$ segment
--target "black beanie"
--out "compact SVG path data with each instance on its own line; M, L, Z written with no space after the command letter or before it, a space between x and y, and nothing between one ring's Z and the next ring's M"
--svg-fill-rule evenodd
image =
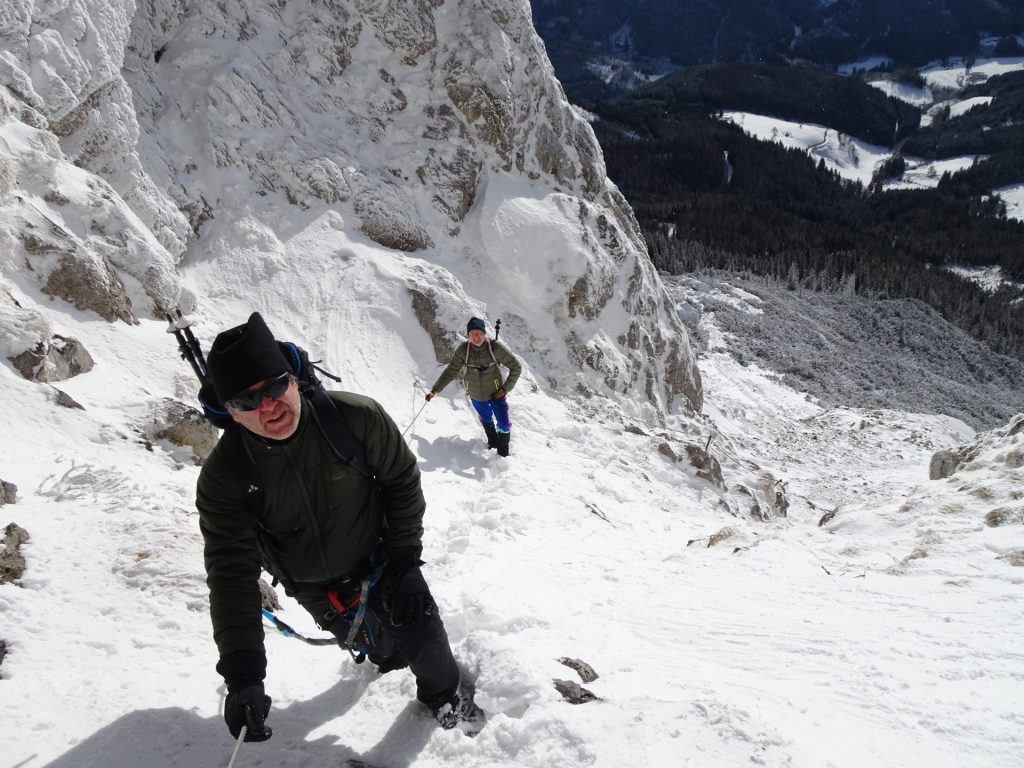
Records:
M484 320L477 317L471 317L467 324L467 333L473 330L478 330L486 332L486 326Z
M211 346L207 359L207 367L218 397L222 403L244 390L262 381L273 378L291 370L274 337L259 313L254 312L245 324L224 331L218 335Z

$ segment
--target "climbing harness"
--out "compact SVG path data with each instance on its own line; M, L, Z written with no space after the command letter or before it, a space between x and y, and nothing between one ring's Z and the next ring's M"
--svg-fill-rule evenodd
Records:
M345 640L339 643L349 650L356 664L363 662L375 643L371 626L364 623L370 589L377 584L387 564L386 561L367 574L361 581L359 591L354 599L346 603L336 589L328 590L326 594L333 608L323 618L325 624L333 623L336 618L341 617L349 624L349 630Z

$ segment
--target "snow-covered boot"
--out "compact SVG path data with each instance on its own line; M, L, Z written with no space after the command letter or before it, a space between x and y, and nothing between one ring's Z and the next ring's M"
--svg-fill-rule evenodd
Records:
M466 687L460 682L451 700L433 711L433 715L443 729L448 730L457 727L468 735L473 736L477 735L484 725L486 718L485 714L474 702L472 690Z
M488 444L488 449L494 449L499 447L499 436L493 422L484 425L484 429L487 436Z
M496 446L498 455L505 457L509 456L510 434L509 432L497 432L496 436L497 440L497 444Z

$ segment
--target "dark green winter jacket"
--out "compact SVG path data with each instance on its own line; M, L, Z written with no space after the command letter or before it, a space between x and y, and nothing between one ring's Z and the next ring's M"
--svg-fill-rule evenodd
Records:
M376 481L365 476L338 458L312 417L312 406L304 398L299 426L291 439L278 443L266 441L240 427L241 442L257 466L264 491L263 510L257 520L243 503L238 477L227 456L223 438L203 466L197 485L196 503L205 544L205 559L214 637L221 655L243 649L262 649L263 634L259 582L261 564L289 588L311 584L327 584L350 574L364 564L382 536L386 547L419 546L425 505L417 462L393 421L376 401L360 395L333 392L329 394L357 441L361 444Z
M432 387L434 393L439 393L452 381L459 376L462 367L466 366L464 378L468 394L471 398L481 401L490 400L499 389L504 389L507 393L513 389L521 373L521 365L517 357L510 352L503 344L496 340L488 340L479 347L472 346L468 341L463 342L454 352L449 363ZM508 369L508 377L503 379L499 364ZM469 353L467 363L467 349Z

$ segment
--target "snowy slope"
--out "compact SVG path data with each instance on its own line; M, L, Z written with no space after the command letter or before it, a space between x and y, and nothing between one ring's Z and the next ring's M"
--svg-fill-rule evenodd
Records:
M403 671L379 678L341 653L268 633L273 740L243 747L237 765L333 765L354 757L373 765L566 766L758 764L796 766L1012 766L1024 742L1019 716L1023 570L996 556L1024 549L1024 526L1014 519L992 529L983 520L993 508L1019 509L1021 433L985 436L974 462L946 480L927 480L932 452L969 443L974 433L955 420L883 411L825 410L753 367L733 362L723 340L701 362L709 392L704 427L678 423L666 429L604 417L538 387L513 393L514 455L506 462L487 454L463 397L451 391L413 418L422 401L411 392L362 383L392 411L420 459L428 502L426 568L461 664L474 680L490 723L476 739L438 730L413 701L413 678ZM4 510L32 533L21 585L0 587L8 654L2 666L5 763L14 766L185 766L226 764L232 746L219 715L222 697L205 604L200 542L191 501L197 470L178 449L159 442L147 451L136 430L153 397L187 389L188 370L166 350L171 343L160 324L147 320L129 332L109 332L100 359L139 355L147 373L109 366L63 384L87 410L53 409L45 392L0 371L16 419L10 437L21 450L5 459L4 474L20 479L19 503ZM753 464L786 479L790 516L762 524L724 509L721 492L657 450L664 441L675 448L710 437L728 484ZM574 707L561 699L551 681L576 678L557 658L582 658L601 676L585 686L601 700ZM309 635L319 633L299 608L288 604L281 617ZM377 289L370 277L352 278L350 297ZM384 362L401 368L405 361L381 345ZM709 538L727 527L734 535L710 547ZM310 339L328 330L321 324L308 328ZM819 528L823 513L837 509L834 519ZM110 403L109 392L135 393Z
M18 485L18 501L2 511L29 533L24 577L0 588L5 655L0 666L0 765L117 768L227 765L233 746L224 726L193 495L199 470L189 451L154 436L166 400L194 403L195 383L158 314L177 298L193 315L202 341L258 308L278 334L302 342L352 389L378 398L394 416L419 458L428 504L424 557L456 654L491 719L477 739L439 730L415 702L408 672L378 677L340 652L267 633L273 740L241 748L236 765L502 766L737 765L1009 765L1020 755L1020 569L1002 555L1024 548L1023 526L983 527L992 506L1014 508L1019 469L1006 461L1020 435L981 436L986 452L969 471L976 484L926 480L931 454L976 438L963 424L947 418L821 408L717 347L701 362L710 397L701 415L686 415L702 392L676 306L646 259L629 211L606 180L589 131L564 102L521 3L347 2L305 3L31 3L19 0L1 10L0 93L0 348L6 357L56 334L84 342L96 363L91 371L53 384L31 382L0 365L0 388L8 407L0 479ZM422 389L438 373L438 346L454 340L470 312L503 318L502 338L526 360L524 377L511 397L515 432L509 461L487 454L469 408L455 386L423 408ZM84 266L87 286L129 322L110 322L46 288L68 261ZM601 675L588 686L601 700L573 707L554 690L553 679L576 679L559 657L582 658ZM724 488L697 477L686 450L706 446L721 466ZM305 633L319 634L301 610L287 602L281 617ZM413 290L433 301L434 335L414 309ZM789 517L751 515L788 495ZM59 406L57 387L83 409ZM828 528L816 525L824 511L838 509Z

